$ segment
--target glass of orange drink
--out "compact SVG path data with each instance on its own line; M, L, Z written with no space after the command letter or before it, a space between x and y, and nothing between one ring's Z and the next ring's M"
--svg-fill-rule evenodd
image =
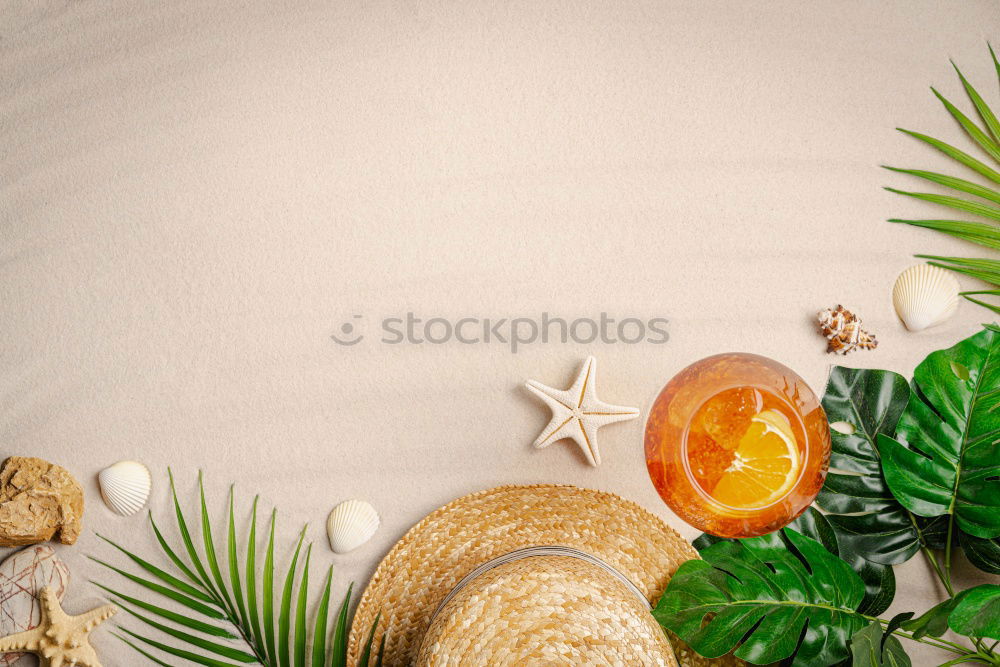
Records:
M778 530L804 512L823 486L830 457L830 437L828 421L817 397L801 377L778 362L762 356L740 353L728 353L705 358L680 371L660 392L649 413L645 431L645 454L649 474L660 496L677 515L699 530L721 537L752 537Z

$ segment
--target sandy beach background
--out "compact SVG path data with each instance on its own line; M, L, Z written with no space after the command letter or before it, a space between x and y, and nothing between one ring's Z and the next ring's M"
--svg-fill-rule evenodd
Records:
M211 507L220 517L232 482L245 522L253 494L279 509L282 548L307 521L316 567L335 564L335 594L365 582L384 552L420 517L454 497L499 484L561 482L614 491L662 515L689 538L697 535L661 503L644 471L641 419L601 430L602 467L590 468L570 443L535 452L529 445L548 420L547 410L521 388L526 379L567 386L587 354L597 355L600 397L645 411L671 375L704 355L744 350L773 357L797 370L821 394L832 363L909 372L926 354L974 333L989 314L966 304L943 326L918 334L907 333L892 312L890 285L916 252L977 254L961 242L884 222L887 217L935 217L941 211L882 191L882 185L915 185L878 165L947 169L945 159L893 129L903 126L965 146L961 132L929 91L930 85L966 105L950 57L992 102L997 92L985 40L1000 40L1000 7L994 2L416 2L0 2L0 455L38 455L69 468L87 488L86 532L77 545L58 549L74 572L66 608L77 613L100 601L90 578L109 579L86 555L122 560L95 536L100 532L150 557L157 547L143 515L118 518L101 503L95 474L118 459L140 459L154 471L153 513L168 525L167 466L192 512L198 470L204 471ZM603 311L613 318L669 319L667 343L535 342L513 351L504 343L381 343L383 318L598 318ZM857 311L880 340L878 350L835 360L814 331L814 312L841 302ZM371 543L337 557L326 544L324 522L332 506L351 497L375 504L384 524ZM925 610L942 594L920 557L899 568L895 610ZM104 630L94 638L106 666L146 664ZM932 665L942 657L906 641L915 665ZM364 339L354 346L336 344L345 324ZM980 581L968 563L959 562L961 585Z

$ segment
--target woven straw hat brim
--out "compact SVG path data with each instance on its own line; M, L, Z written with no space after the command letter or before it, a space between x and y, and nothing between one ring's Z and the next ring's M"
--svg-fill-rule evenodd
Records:
M545 665L626 665L640 667L677 667L670 643L649 611L648 603L630 589L616 576L599 566L575 557L546 555L529 557L500 565L481 574L468 584L437 613L422 642L416 665L472 665L476 664Z
M413 665L423 640L439 604L465 575L486 562L513 551L534 546L566 546L594 555L628 578L652 604L656 601L681 563L699 556L692 546L658 517L639 506L614 494L563 485L537 485L529 486L504 486L464 496L432 512L408 531L379 564L357 607L349 640L349 664L356 664L364 641L378 613L382 613L374 645L387 629L384 665ZM674 652L681 665L713 665L673 638Z

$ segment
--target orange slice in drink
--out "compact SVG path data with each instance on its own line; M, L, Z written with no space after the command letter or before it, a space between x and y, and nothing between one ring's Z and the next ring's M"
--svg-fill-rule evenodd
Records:
M778 500L789 492L796 483L802 467L801 458L789 421L783 414L775 410L766 410L754 416L749 427L740 439L733 460L720 477L710 495L718 502L736 509L752 509L764 507Z

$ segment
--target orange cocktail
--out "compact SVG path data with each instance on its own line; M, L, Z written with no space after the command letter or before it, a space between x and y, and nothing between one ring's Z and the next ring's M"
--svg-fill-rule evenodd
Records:
M794 371L766 357L732 352L706 358L683 369L662 390L651 408L645 430L645 453L649 474L659 494L678 516L702 531L722 537L745 537L761 535L780 528L801 514L815 498L825 479L830 453L830 436L826 416L815 394Z

